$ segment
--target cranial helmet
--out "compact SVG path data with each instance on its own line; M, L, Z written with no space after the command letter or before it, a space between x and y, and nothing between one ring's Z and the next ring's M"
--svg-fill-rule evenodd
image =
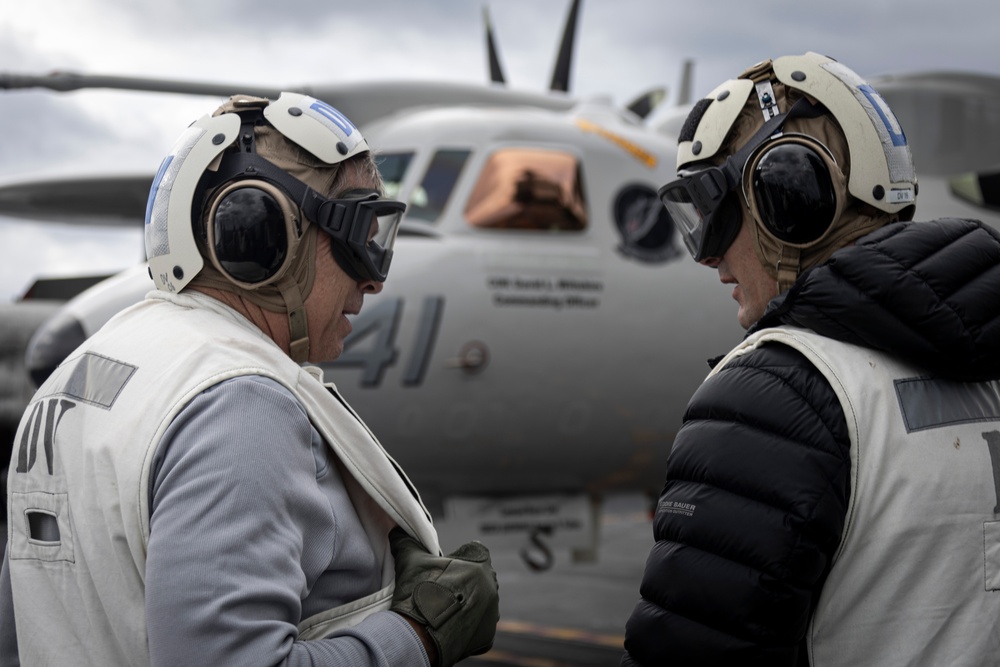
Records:
M370 150L360 131L334 107L309 96L285 92L275 101L244 95L233 96L214 113L195 122L180 136L154 178L146 210L145 242L151 277L158 289L176 293L191 283L231 291L270 311L288 313L293 360L304 361L309 353L304 301L311 291L315 273L315 237L318 229L330 235L334 259L355 280L385 281L403 203L379 199L381 186L338 199L330 198L341 164Z
M778 282L780 292L791 286L800 271L824 260L836 250L889 221L913 219L917 186L909 148L896 118L877 92L854 72L828 57L813 53L762 62L716 88L692 109L680 134L677 161L678 179L660 188L660 196L696 261L723 255L739 232L745 206L752 220L757 256Z

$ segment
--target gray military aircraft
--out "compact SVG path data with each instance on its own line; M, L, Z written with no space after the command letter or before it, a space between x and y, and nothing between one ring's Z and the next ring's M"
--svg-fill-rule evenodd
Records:
M666 459L686 402L709 369L704 359L722 353L741 337L732 306L710 273L690 260L655 194L673 175L677 132L687 112L685 91L671 110L651 116L664 91L650 91L624 109L566 94L578 0L574 0L549 93L526 93L499 86L504 79L494 47L489 47L491 87L436 83L379 83L289 87L332 103L379 143L381 170L392 195L408 203L388 283L355 320L342 357L329 366L333 378L412 478L438 516L445 542L451 529L481 534L492 543L525 547L525 562L539 569L551 564L553 547L593 554L600 498L626 490L655 494L662 483ZM874 82L904 125L921 175L917 219L951 215L986 218L1000 227L1000 216L983 207L998 206L996 170L1000 153L1000 78L949 74L921 74ZM152 174L130 177L13 183L0 188L0 213L48 220L141 224ZM25 363L37 382L119 309L140 299L152 286L144 263L98 284L67 303L34 334ZM41 77L0 75L0 88L43 87L59 91L98 87L226 96L238 93L275 96L277 89L175 81L61 74Z

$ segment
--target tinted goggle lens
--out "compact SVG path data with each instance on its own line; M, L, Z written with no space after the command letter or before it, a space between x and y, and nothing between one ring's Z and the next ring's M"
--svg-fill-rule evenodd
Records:
M288 254L288 241L287 224L284 212L275 198L263 190L253 187L235 189L220 200L213 216L214 252L222 268L236 280L251 284L263 282L276 274L285 262Z

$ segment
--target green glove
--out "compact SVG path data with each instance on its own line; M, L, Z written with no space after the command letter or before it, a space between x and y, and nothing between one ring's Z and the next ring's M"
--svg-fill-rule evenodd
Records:
M466 657L484 653L492 647L499 615L498 583L488 549L478 541L465 544L447 556L433 556L422 545L399 528L394 528L388 536L395 561L395 589L390 610L406 616L425 626L438 650L438 667L449 667Z

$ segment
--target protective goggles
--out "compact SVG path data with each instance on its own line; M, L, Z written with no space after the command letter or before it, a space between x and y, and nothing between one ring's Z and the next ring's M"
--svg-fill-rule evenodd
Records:
M315 207L319 213L315 218L309 216L319 227L334 239L332 247L335 260L354 280L373 280L381 283L386 279L400 222L406 207L404 203L393 200L381 200L377 192L367 191L354 196L336 199L324 199Z
M257 287L275 281L288 269L302 232L298 211L331 237L334 258L342 269L355 280L385 281L391 261L392 251L405 205L399 201L379 199L378 193L370 190L358 191L343 198L331 199L324 197L297 179L255 154L241 153L227 156L214 180L224 182L234 179L216 197L208 218L208 241L217 266L244 287Z
M772 117L737 151L718 166L703 164L679 172L679 178L661 187L658 194L695 261L723 256L738 234L742 221L742 210L737 191L743 187L745 170L755 152L775 135L789 118L816 114L801 103L808 104L803 97L789 112ZM805 159L800 151L816 152L804 146L783 143L778 149L765 151L753 163L754 173L750 179L753 196L759 215L775 236L784 241L797 242L796 229L801 222L814 223L817 215L829 216L826 228L832 221L837 199L830 203L833 188L828 168L822 159Z
M679 231L693 259L699 262L710 257L722 257L735 238L742 223L742 213L737 196L731 193L740 186L740 175L731 178L727 173L734 158L730 157L722 167L709 166L701 170L681 172L678 179L661 187L658 194L674 224Z

